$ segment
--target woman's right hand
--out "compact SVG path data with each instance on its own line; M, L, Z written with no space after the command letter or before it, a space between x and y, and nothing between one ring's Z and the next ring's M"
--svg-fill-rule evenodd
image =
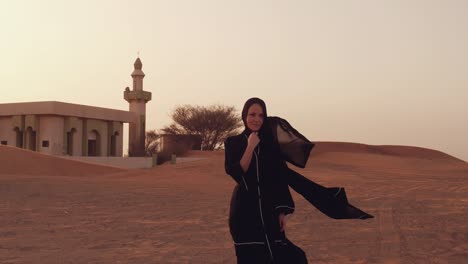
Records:
M242 157L240 161L240 165L243 171L247 172L251 162L255 147L257 146L260 141L259 137L257 132L252 132L249 136L247 146Z
M253 132L249 135L248 140L248 146L252 149L253 149L259 144L260 140L258 136L258 132Z

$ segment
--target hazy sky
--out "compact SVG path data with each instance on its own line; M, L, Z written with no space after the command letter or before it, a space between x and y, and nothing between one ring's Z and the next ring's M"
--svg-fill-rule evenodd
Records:
M321 0L184 0L150 1L84 0L76 1L56 0L0 1L0 103L52 100L127 110L129 105L123 98L124 88L133 84L130 75L139 50L145 74L144 89L152 92L153 100L147 104L147 129L156 129L170 123L168 115L175 106L183 104L204 105L219 103L236 106L239 111L247 98L256 96L266 100L269 114L285 118L312 141L342 141L381 145L409 145L436 149L468 161L468 0Z

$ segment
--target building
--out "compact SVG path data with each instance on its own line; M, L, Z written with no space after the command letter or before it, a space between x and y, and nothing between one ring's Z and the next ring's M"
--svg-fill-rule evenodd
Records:
M105 108L60 102L53 101L0 104L0 144L13 146L54 155L85 156L116 156L121 157L123 153L123 123L129 123L129 156L145 156L145 135L146 103L151 100L151 93L143 90L143 81L144 75L141 61L138 57L134 64L134 70L131 75L133 79L133 89L126 88L124 92L124 99L129 102L129 111L125 111Z
M157 144L156 151L160 153L167 154L174 154L181 155L185 153L190 150L201 150L202 141L202 137L199 135L177 135L163 134L153 143Z

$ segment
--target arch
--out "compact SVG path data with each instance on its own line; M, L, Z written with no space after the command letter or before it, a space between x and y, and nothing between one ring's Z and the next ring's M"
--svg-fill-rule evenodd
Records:
M30 125L26 130L26 139L25 137L26 142L25 146L27 150L28 149L34 151L36 151L36 133Z
M23 147L23 131L21 131L19 127L15 127L14 129L16 136L16 147L21 148Z
M87 138L88 151L87 156L100 156L100 143L101 145L100 135L98 131L96 130L92 130L88 133Z

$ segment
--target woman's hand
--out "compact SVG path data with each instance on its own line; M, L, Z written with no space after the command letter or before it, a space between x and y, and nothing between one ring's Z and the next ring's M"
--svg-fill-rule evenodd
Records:
M248 143L243 155L240 161L240 165L243 171L246 173L249 167L255 147L257 146L260 141L259 136L258 138L257 132L253 132L249 135L248 139Z
M280 213L279 216L279 222L280 228L280 232L284 232L286 227L286 218L284 213Z
M249 135L248 140L248 146L253 150L257 146L260 141L260 140L258 136L258 132L253 132Z

